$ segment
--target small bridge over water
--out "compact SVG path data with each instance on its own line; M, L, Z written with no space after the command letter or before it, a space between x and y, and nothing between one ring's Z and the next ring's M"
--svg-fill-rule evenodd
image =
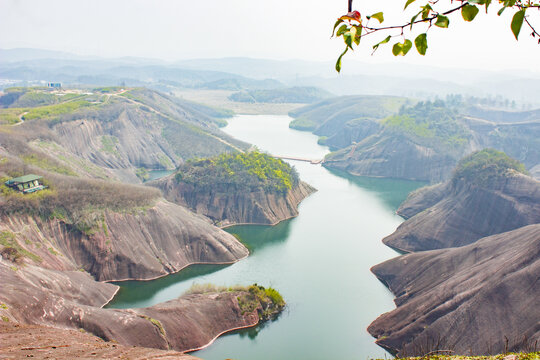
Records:
M274 155L275 158L277 158L285 160L292 160L299 161L308 162L312 164L319 164L323 162L323 159L311 159L298 157L288 156L280 156Z

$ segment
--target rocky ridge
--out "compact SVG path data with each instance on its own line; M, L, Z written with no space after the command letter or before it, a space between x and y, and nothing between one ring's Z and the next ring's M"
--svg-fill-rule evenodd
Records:
M540 317L540 284L538 277L540 270L540 223L484 238L462 247L419 252L398 257L387 261L372 268L372 272L396 295L396 309L379 317L369 326L368 331L377 339L377 343L398 356L426 354L433 350L450 349L456 354L495 354L507 351L534 351L534 346L540 339L540 329L538 321Z
M515 171L510 171L503 177L496 179L484 186L462 179L456 179L414 192L400 207L397 212L408 220L401 224L394 233L383 239L384 244L403 252L412 252L467 245L483 237L511 230L531 224L540 223L540 182L530 177Z

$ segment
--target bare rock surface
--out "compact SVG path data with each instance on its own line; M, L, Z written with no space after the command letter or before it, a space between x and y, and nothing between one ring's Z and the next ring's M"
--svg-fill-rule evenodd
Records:
M458 354L491 354L505 352L507 345L509 351L529 351L540 338L540 224L535 224L504 233L483 238L472 244L457 248L434 250L405 255L387 261L372 268L372 272L396 295L396 309L379 317L369 326L368 331L377 339L377 343L398 356L423 355L433 350L449 349Z
M96 280L150 279L176 272L191 264L200 263L232 263L248 256L248 250L231 235L214 226L205 218L192 213L184 207L160 199L156 205L148 209L125 213L105 211L102 229L94 234L84 234L58 219L46 220L29 216L9 216L0 221L0 231L7 231L14 235L19 245L28 251L40 257L40 266L60 270L85 270L94 276Z
M306 183L301 181L296 186L284 193L266 191L262 189L250 192L245 192L218 186L211 191L196 190L192 185L176 182L173 175L151 183L151 185L158 187L169 201L185 206L197 213L208 217L221 226L226 226L236 224L265 224L272 225L284 220L297 216L298 212L297 208L300 202L316 190Z
M540 182L528 176L516 172L512 172L506 176L494 180L484 186L463 180L452 181L414 192L400 207L397 213L408 219L392 234L383 240L385 244L400 251L407 252L412 252L467 245L483 237L511 230L531 224L540 223Z
M135 360L156 359L198 360L198 358L178 352L139 347L129 347L113 342L107 342L83 331L60 329L37 325L5 324L0 324L0 359L19 359L23 358L68 360L75 359L131 359Z
M447 179L455 165L459 156L452 156L441 150L417 144L404 136L394 135L390 136L384 133L370 136L355 144L327 156L323 164L327 167L346 171L354 175L361 176L384 177L426 181L434 183Z
M50 270L29 265L18 267L3 259L0 263L0 275L4 282L3 290L0 294L0 313L4 322L50 326L68 329L81 329L108 341L115 341L124 345L183 351L199 349L210 344L219 335L234 329L254 326L259 322L258 307L248 312L241 309L237 299L243 292L238 291L185 295L177 299L147 308L137 309L109 309L101 308L114 294L118 287L111 284L94 282L88 274Z

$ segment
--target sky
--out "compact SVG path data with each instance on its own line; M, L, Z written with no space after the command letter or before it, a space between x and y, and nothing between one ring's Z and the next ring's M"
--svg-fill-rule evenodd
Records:
M130 56L163 59L169 61L198 58L245 57L277 59L301 59L319 61L336 60L344 46L341 39L330 39L330 33L336 18L346 12L347 0L62 0L0 0L0 48L35 48L106 57ZM409 63L442 67L500 70L514 69L540 72L540 47L524 28L519 42L514 39L509 26L513 14L509 10L500 17L496 15L498 5L494 4L488 15L482 10L473 23L465 23L457 12L451 19L449 29L431 28L428 33L429 52L423 57L413 51L403 58L395 58L391 53L391 46L382 47L372 57L371 46L377 37L365 38L360 49L347 55L345 62L349 59L372 63ZM413 3L404 15L402 11L405 0L354 0L353 7L365 15L384 10L386 26L410 18L421 2ZM529 18L540 25L540 12L536 11ZM450 6L450 0L441 0L438 4ZM425 28L418 27L417 31L424 32Z

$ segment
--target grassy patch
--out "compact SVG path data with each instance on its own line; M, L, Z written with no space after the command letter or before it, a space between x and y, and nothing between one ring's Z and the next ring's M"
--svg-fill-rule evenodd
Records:
M17 262L18 258L22 260L22 257L26 257L38 263L42 262L42 258L39 256L27 250L21 246L17 240L16 234L9 231L2 231L0 234L0 245L4 246L3 253L9 256L11 260Z
M82 108L88 107L96 104L94 104L85 100L77 100L53 105L43 106L30 109L26 115L23 116L24 120L45 119L49 119L55 117L65 114L71 113Z
M26 164L35 166L45 170L51 171L56 173L61 174L72 176L77 176L78 174L68 167L61 165L57 162L46 156L36 153L32 153L30 154L26 154L21 157L24 163Z
M160 321L158 320L145 315L138 315L141 317L151 322L154 326L158 328L159 332L164 336L166 335L165 331Z
M1 317L3 322L9 322L9 318L7 316L3 316Z
M114 155L118 155L117 144L119 143L119 139L117 137L110 135L103 135L101 138L101 143L102 145L101 150L107 153Z
M135 172L136 176L143 182L149 179L150 177L150 175L147 169L143 168L137 168Z
M0 124L6 124L11 125L16 124L20 122L19 116L24 112L22 109L14 108L8 108L6 109L0 109Z

